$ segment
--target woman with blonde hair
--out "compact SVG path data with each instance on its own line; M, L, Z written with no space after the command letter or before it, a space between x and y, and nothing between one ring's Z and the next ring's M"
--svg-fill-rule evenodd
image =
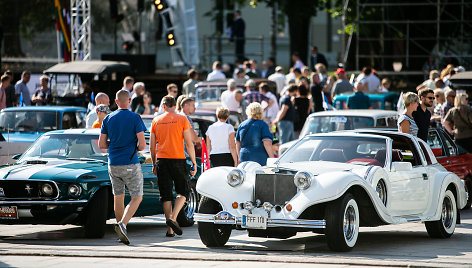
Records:
M266 165L267 158L273 158L272 144L273 136L270 131L268 125L262 120L263 116L263 110L260 104L256 102L252 102L246 109L246 113L249 118L240 124L236 133L236 147L239 154L240 162L249 161L253 161L258 163L263 166Z
M211 165L214 167L221 166L232 166L236 167L238 164L238 156L236 150L235 137L235 133L234 129L232 125L227 123L226 122L230 114L229 108L221 107L216 110L217 121L208 127L208 129L206 132L206 143L210 158Z
M410 134L417 137L418 131L418 127L414 121L412 113L417 110L419 103L419 98L417 94L412 92L407 92L403 97L403 103L405 107L405 112L399 116L398 121L398 128L399 132L406 133Z
M452 135L453 135L456 143L457 144L462 147L470 153L472 152L472 108L468 104L468 95L465 93L460 93L456 95L454 102L454 107L450 109L446 115L443 123L446 130Z

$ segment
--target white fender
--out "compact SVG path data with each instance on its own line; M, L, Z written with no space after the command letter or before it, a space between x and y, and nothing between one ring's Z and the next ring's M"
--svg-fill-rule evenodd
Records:
M255 180L255 170L261 167L258 163L247 161L239 164L237 168L244 170L245 174L245 178L242 184L235 187L230 186L227 181L227 176L229 172L236 168L232 167L218 167L209 169L200 175L196 186L197 192L204 196L208 197L219 202L224 210L229 212L234 215L235 211L232 207L232 203L236 202L240 203L245 201L252 200L253 196Z

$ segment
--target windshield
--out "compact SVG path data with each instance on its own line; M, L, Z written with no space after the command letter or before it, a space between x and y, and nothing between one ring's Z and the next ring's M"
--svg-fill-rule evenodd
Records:
M207 88L197 88L196 92L196 96L195 98L196 102L200 102L219 101L220 99L220 94L221 88L209 87Z
M57 130L60 122L61 116L59 112L51 111L2 111L0 114L0 130L4 132L9 131L18 131L41 132L45 132L53 130Z
M374 127L374 122L373 118L368 117L350 116L319 116L309 117L305 123L303 128L300 134L300 138L310 134L323 133L342 130L351 130L359 128L363 128Z
M147 132L150 132L153 119L154 118L142 118L144 124L147 130Z
M299 141L284 154L282 156L279 161L281 163L288 163L304 161L325 161L345 163L360 165L370 165L385 166L386 151L386 139L382 138L350 137L343 136L327 137L316 137L308 136Z
M98 147L98 135L68 134L47 134L40 137L22 156L18 161L22 161L33 158L57 158L61 159L72 158L87 158L106 161L107 159L107 154Z

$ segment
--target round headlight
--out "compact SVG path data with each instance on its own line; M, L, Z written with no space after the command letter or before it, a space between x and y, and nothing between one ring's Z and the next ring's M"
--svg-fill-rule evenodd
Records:
M235 187L243 183L244 181L244 173L242 170L238 169L233 169L227 176L227 181L230 186Z
M41 187L41 189L42 193L46 196L50 196L53 195L54 191L52 185L48 183L44 183Z
M250 201L246 201L243 206L245 210L251 211L254 207L253 203Z
M73 184L69 186L68 190L69 196L73 197L74 198L78 198L80 195L82 190L80 186L75 184Z
M297 173L296 174L294 177L294 183L297 188L301 190L305 190L307 189L311 186L311 182L312 176L310 173L303 171L301 171Z
M266 212L270 212L274 206L270 203L268 202L264 202L262 206L263 206L263 208Z

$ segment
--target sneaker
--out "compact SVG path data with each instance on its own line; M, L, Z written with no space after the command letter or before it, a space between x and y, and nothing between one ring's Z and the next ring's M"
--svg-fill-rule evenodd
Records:
M118 235L120 239L120 241L126 245L129 245L130 243L127 234L127 230L125 224L121 222L115 224L114 229L115 231Z

